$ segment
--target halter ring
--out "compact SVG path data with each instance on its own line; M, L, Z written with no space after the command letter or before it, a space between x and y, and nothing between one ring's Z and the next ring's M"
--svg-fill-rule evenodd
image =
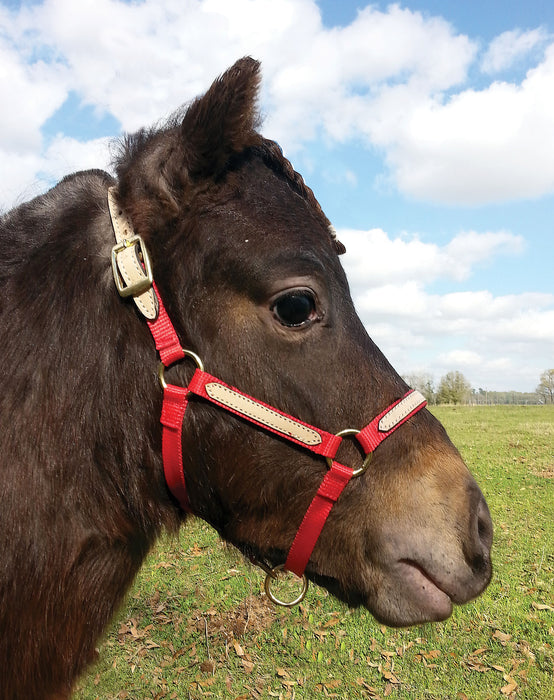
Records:
M277 580L281 571L286 571L283 564L275 566L273 569L267 571L264 586L267 597L275 604L284 607L291 608L300 603L304 598L308 589L308 581L304 573L301 578L294 576L299 579L302 585L299 595L291 601L284 601L276 596L271 587L273 582Z
M199 370L203 372L205 368L201 359L197 354L192 351L183 348L182 350L184 355L183 359L187 357L191 358L194 362ZM162 389L166 389L168 385L165 379L164 373L166 368L162 361L158 366L158 379Z
M366 453L366 455L360 468L353 470L352 476L355 477L362 475L367 469L371 461L373 456L373 452ZM354 436L358 435L360 431L356 429L346 428L336 433L336 437ZM332 468L333 458L329 457L325 457L326 461L330 470Z

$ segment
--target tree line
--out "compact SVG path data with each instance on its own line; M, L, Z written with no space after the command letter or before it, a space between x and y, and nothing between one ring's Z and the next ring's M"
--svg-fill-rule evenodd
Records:
M473 388L470 383L460 371L452 371L443 376L436 386L432 375L425 373L416 373L403 376L403 378L411 387L420 391L431 405L438 404L462 404L481 405L504 404L554 404L554 369L547 369L541 375L535 392L500 391L491 391L481 388Z

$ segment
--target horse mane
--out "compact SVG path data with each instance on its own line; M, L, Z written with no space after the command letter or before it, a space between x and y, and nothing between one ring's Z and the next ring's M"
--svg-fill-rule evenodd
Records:
M337 254L343 254L346 250L343 244L337 239L335 230L331 223L323 211L311 188L305 182L301 174L296 171L288 159L285 157L281 148L277 142L267 139L263 139L261 148L267 155L266 162L275 170L284 176L294 190L308 202L318 213L322 217L326 224L328 232L335 247Z

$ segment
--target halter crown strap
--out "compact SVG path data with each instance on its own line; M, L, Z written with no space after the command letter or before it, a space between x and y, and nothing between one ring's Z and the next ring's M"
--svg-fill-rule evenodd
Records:
M117 244L112 248L112 269L115 283L119 293L122 297L132 296L135 303L142 314L149 320L156 319L158 311L156 296L152 288L153 277L150 261L147 250L141 237L135 234L131 223L125 213L119 206L117 202L117 191L116 187L109 187L108 192L108 205Z

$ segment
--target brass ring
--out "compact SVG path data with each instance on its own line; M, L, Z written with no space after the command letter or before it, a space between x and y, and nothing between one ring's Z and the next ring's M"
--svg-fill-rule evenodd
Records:
M366 455L360 468L353 470L353 478L361 475L366 471L368 467L371 462L373 456L373 452L366 453ZM354 435L358 435L360 431L356 429L348 428L340 431L335 435L338 437L350 436ZM327 464L330 470L332 468L333 458L329 457L326 457Z
M300 593L296 598L290 601L284 601L278 598L273 592L271 588L272 582L276 580L280 572L285 570L283 565L276 566L267 573L264 585L266 594L273 603L280 606L290 608L300 603L304 598L308 589L308 581L304 573L300 579L302 586Z
M195 353L193 351L182 348L184 356L192 359L200 371L204 372L204 366L202 361L200 357ZM166 367L161 361L158 366L158 379L161 387L165 390L168 386L165 380L165 371Z

